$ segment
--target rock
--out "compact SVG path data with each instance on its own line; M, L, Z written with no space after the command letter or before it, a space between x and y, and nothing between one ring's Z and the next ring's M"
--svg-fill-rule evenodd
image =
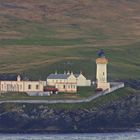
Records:
M20 104L2 104L0 110L0 132L9 132L7 133L14 132L27 132L25 133L32 132L38 132L59 133L63 133L68 132L66 133L77 132L117 132L129 130L133 130L136 128L140 127L140 105L139 100L140 102L140 98L139 94L133 94L135 95L127 96L119 100L113 102L109 102L108 104L101 105L98 107L91 106L90 108L77 109L51 108L50 106L46 105Z

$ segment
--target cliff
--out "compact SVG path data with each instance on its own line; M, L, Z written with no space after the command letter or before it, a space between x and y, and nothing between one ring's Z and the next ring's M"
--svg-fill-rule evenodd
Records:
M140 95L136 92L120 98L117 100L113 100L105 103L97 102L101 105L98 106L90 104L90 106L84 107L78 107L74 108L56 105L56 106L51 105L39 104L1 104L0 111L0 132L11 132L16 133L14 132L23 133L34 133L36 132L41 133L45 132L50 133L61 133L84 132L114 132L127 131L131 131L135 130L140 127ZM110 96L114 96L113 94Z

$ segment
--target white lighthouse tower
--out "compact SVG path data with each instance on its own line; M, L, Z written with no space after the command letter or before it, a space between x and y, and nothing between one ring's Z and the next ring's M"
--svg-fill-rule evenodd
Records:
M98 54L98 58L96 60L97 67L96 72L96 77L97 89L102 89L103 90L110 89L110 83L107 82L107 69L108 59L106 59L105 54L102 49Z

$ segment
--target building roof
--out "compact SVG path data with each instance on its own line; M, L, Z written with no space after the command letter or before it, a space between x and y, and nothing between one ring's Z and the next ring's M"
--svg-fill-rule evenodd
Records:
M98 53L98 57L100 58L105 57L105 54L103 50L101 49Z
M81 74L74 74L74 75L77 79L80 75Z
M71 75L69 74L70 75L64 74L51 74L46 78L49 79L66 79Z
M18 74L0 74L0 81L17 81L17 78ZM22 81L23 80L25 79L21 76L20 75Z

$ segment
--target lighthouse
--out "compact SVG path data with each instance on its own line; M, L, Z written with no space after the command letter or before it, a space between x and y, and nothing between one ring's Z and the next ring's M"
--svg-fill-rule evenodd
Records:
M107 90L108 89L109 91L110 87L110 83L107 82L107 68L108 60L105 56L105 54L103 50L100 50L98 54L98 58L96 60L97 69L96 70L96 77L97 89Z

